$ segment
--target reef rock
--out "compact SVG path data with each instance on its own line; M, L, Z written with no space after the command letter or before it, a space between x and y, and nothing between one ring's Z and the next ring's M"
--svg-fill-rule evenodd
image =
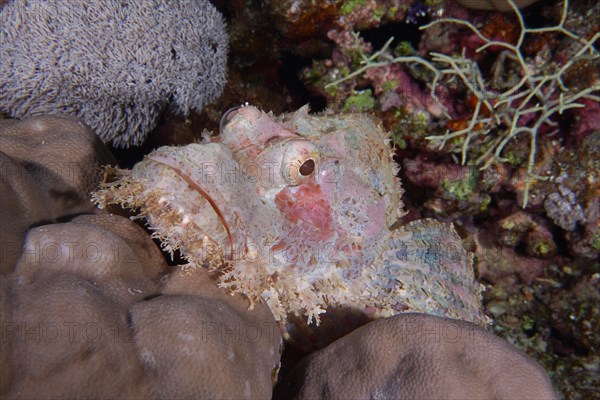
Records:
M419 314L405 314L369 323L323 349L308 356L295 367L277 389L278 398L294 399L317 398L360 398L364 399L389 398L424 399L444 398L453 399L478 398L525 398L556 399L551 383L540 365L501 339L471 323Z
M98 210L89 200L90 185L96 187L102 174L98 164L111 163L113 159L93 132L78 120L54 116L41 116L22 121L0 120L0 148L3 189L0 193L0 220L2 244L0 262L0 323L2 339L0 346L0 398L268 398L279 366L282 340L278 325L265 303L248 312L246 300L241 295L233 296L218 288L205 269L190 275L176 267L169 269L159 249L143 229L128 219Z

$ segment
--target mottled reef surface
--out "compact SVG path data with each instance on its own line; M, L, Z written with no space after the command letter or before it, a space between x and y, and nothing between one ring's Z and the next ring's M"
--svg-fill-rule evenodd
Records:
M584 0L542 2L519 11L472 10L452 1L398 1L353 0L345 2L214 1L227 18L230 40L229 78L222 98L199 114L191 114L186 120L166 113L144 147L114 151L123 167L129 167L158 145L187 144L199 139L204 128L217 133L223 110L248 102L276 114L293 111L308 103L313 111L364 111L381 119L386 130L392 133L396 161L401 168L399 175L405 188L404 201L409 212L404 221L430 217L454 223L466 246L475 253L477 278L485 286L484 303L487 314L493 319L492 331L528 353L546 368L559 394L568 399L600 397L600 305L600 268L597 261L600 250L600 141L598 36L600 7L596 2Z

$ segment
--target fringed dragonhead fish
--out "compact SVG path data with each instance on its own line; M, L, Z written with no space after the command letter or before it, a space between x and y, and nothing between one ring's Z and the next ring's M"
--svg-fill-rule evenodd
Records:
M219 286L245 295L251 303L262 301L267 303L277 320L283 322L303 316L306 324L319 323L327 309L342 308L357 310L375 319L411 310L484 324L486 319L481 310L480 285L475 281L471 255L464 249L453 227L430 219L417 221L392 229L393 225L405 214L401 188L387 135L371 117L363 114L309 115L307 107L277 118L252 106L241 106L223 115L220 136L182 147L158 148L130 170L116 170L117 180L103 187L92 196L98 205L117 204L139 211L167 251L179 250L193 268L206 267L219 273Z

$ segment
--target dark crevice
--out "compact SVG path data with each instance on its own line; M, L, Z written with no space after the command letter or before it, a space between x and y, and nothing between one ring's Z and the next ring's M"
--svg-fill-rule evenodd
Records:
M156 293L147 296L142 299L142 301L149 301L160 296L161 295ZM131 315L132 314L128 313L127 320L128 323L131 327Z
M326 101L324 97L319 95L314 95L310 93L300 79L299 76L302 69L311 65L313 59L311 58L300 57L289 53L283 53L281 59L281 67L279 70L279 77L281 81L286 87L290 93L294 93L295 97L295 101L301 105L305 104L309 104L311 112L318 112L323 111L326 107Z
M421 39L422 31L418 28L430 22L431 18L427 15L427 16L417 18L416 23L402 22L389 23L376 28L367 29L360 32L361 37L368 42L372 44L374 49L381 49L390 37L395 37L390 47L392 49L402 42L407 41L416 49Z

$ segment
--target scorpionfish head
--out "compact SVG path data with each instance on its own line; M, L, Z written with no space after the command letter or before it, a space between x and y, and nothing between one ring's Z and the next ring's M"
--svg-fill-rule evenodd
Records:
M276 266L290 267L305 274L323 274L329 267L342 268L347 279L357 274L379 254L380 239L389 232L388 228L402 215L403 206L401 200L402 190L396 177L397 169L393 161L389 141L383 130L369 116L356 114L322 117L308 115L307 105L292 114L276 117L251 106L243 106L226 112L221 122L221 134L217 141L229 148L235 161L240 165L245 194L238 202L238 208L247 207L244 237L270 241L255 244L264 250L267 245L269 255L268 262Z

